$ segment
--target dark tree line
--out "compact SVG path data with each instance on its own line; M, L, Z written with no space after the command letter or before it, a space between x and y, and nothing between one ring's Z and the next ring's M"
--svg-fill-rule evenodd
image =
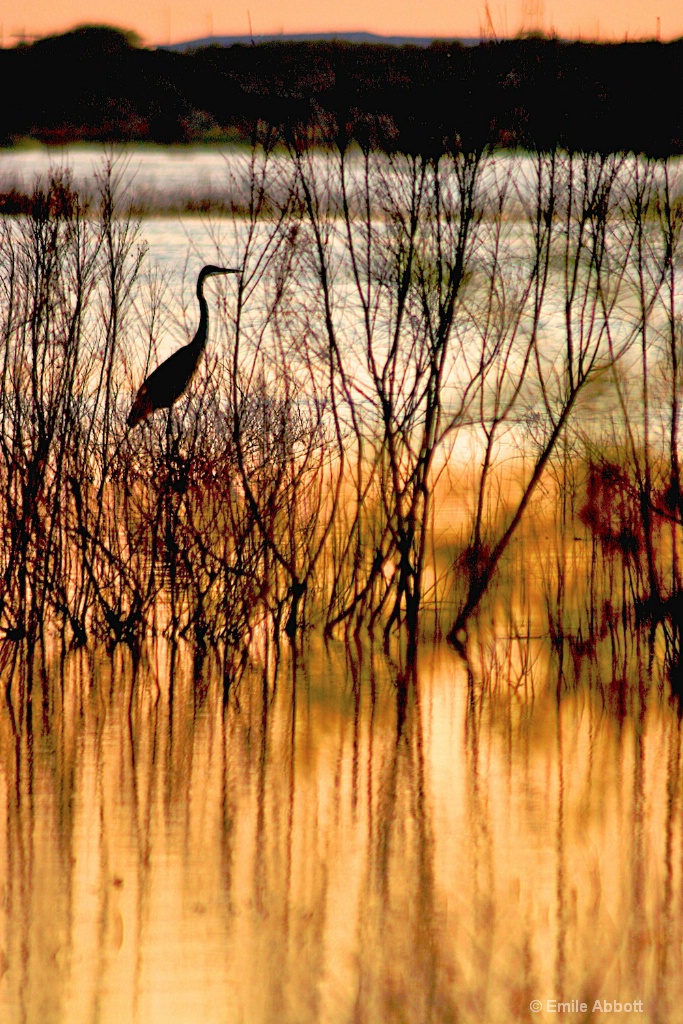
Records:
M323 42L212 46L185 53L140 48L132 35L107 28L84 28L0 52L0 63L7 101L0 112L0 142L7 145L26 136L57 143L79 140L176 143L215 139L250 140L256 125L272 127L279 137L309 125L317 140L344 144L351 140L375 148L427 155L445 151L479 149L482 145L601 152L636 151L659 157L683 151L683 41L597 44L536 37L485 43L473 47L439 42L427 48Z

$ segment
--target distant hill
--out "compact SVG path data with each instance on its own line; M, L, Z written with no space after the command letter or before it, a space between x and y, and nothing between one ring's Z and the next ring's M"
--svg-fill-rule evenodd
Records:
M324 33L255 35L236 35L210 36L158 47L162 49L184 52L210 46L257 45L265 43L288 42L342 42L356 44L429 47L433 42L458 42L463 45L473 46L482 41L479 37L453 37L447 40L435 37L395 36L386 36L365 32L329 32Z

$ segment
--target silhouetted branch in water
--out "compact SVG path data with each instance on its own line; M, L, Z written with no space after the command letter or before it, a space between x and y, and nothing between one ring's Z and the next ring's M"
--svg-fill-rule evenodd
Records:
M631 331L616 352L611 340L610 319L625 288L628 259L613 263L609 245L616 240L616 221L621 231L623 225L617 216L624 198L620 178L624 159L618 156L577 158L554 154L538 154L528 208L533 249L530 261L534 271L528 350L541 420L540 440L530 475L522 484L521 495L497 540L490 540L482 557L476 531L469 565L466 597L447 635L452 642L459 642L471 616L475 613L493 578L583 393L594 378L605 374L632 344L636 333ZM559 273L564 300L564 315L557 355L547 356L543 348L544 338L540 328L546 302L554 252L563 253ZM627 223L625 238L619 237L619 244L628 255L635 226ZM481 487L487 482L482 474Z

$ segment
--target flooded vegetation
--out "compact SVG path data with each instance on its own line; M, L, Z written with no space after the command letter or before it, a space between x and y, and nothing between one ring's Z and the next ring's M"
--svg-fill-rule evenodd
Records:
M0 531L0 649L4 704L0 732L2 902L0 906L0 1008L10 1020L394 1021L675 1020L681 982L681 535L683 504L679 462L681 182L676 162L555 151L519 156L457 150L440 157L310 148L305 137L271 148L267 134L258 146L226 156L220 211L184 235L186 274L153 257L124 164L104 158L88 192L64 170L37 185L20 212L0 221ZM239 275L206 281L210 338L200 370L174 407L129 430L125 422L141 380L196 328L195 276L206 263L240 268Z

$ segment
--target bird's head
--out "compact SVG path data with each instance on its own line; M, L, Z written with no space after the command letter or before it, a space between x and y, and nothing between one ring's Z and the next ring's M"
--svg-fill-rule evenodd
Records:
M197 296L201 299L203 285L205 280L210 277L219 275L240 274L241 268L225 268L212 265L207 265L202 268L199 274L197 282Z
M236 266L214 266L211 262L206 266L202 267L197 283L197 296L201 301L202 295L202 290L204 287L204 283L208 278L212 278L220 273L241 273L241 268Z
M204 266L199 275L199 281L203 282L206 278L217 275L240 274L240 268L225 268L211 265Z

